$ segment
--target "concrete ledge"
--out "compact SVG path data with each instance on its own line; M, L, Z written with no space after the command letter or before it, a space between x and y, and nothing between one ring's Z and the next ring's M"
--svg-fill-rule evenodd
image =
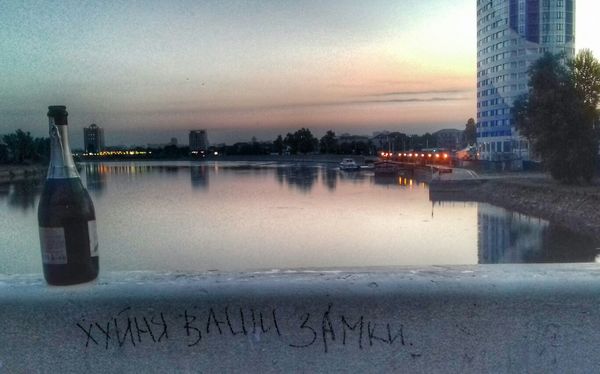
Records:
M600 265L491 265L455 267L399 268L316 271L279 271L235 274L213 273L200 274L106 273L95 283L70 287L48 287L39 276L0 276L0 342L0 371L11 372L294 372L540 372L598 372L600 367Z

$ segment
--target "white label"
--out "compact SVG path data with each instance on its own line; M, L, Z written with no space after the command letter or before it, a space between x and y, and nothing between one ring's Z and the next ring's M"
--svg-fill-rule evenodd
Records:
M97 235L96 222L95 220L93 221L88 221L89 245L90 243L90 253L91 257L98 257L98 242Z
M43 263L48 264L67 264L67 259L66 244L64 230L62 227L55 228L39 227L41 251Z

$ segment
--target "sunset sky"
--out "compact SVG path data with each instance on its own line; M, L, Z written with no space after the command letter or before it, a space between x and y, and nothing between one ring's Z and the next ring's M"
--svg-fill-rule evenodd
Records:
M327 130L364 134L383 129L419 133L450 127L462 128L469 117L475 116L476 57L476 0L347 0L327 1L319 0L111 1L24 1L2 0L0 6L0 135L21 128L39 137L47 133L46 107L55 104L67 104L74 146L82 146L82 127L95 123L105 128L107 145L160 143L175 137L186 144L188 129L208 128L210 142L228 142L248 140L255 134L260 140L271 140L278 134L307 126L320 136ZM600 6L596 0L577 0L577 48L590 48L600 58L600 28L597 23Z

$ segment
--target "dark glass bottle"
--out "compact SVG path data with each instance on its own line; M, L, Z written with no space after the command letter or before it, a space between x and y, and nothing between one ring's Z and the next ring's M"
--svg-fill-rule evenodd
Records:
M51 148L51 157L47 177L40 200L38 208L38 219L44 276L47 282L54 285L68 285L86 282L95 279L99 273L98 246L96 228L95 213L92 201L79 176L69 146L67 119L68 114L65 106L50 106L48 111Z

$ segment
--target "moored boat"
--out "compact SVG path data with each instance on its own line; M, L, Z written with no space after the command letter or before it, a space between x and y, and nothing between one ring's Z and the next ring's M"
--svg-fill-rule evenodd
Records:
M340 162L339 166L340 170L347 171L355 171L360 170L360 167L353 159L349 158L345 158Z

